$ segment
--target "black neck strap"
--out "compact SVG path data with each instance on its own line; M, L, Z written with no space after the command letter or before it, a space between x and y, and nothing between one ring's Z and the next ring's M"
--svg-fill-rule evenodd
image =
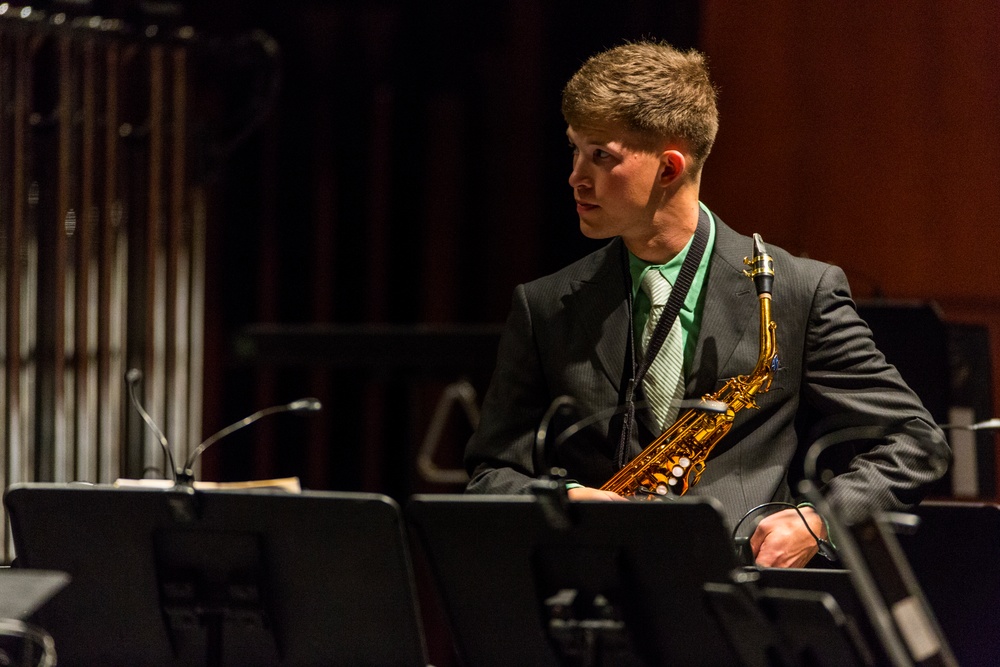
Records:
M635 411L635 393L678 316L680 309L686 298L705 251L710 233L709 213L700 208L698 221L692 242L656 327L651 336L641 362L635 363L634 327L630 310L629 325L630 347L633 358L632 365L632 373L626 393L626 406L617 454L617 461L619 468L623 467L634 421ZM631 294L631 283L629 289Z

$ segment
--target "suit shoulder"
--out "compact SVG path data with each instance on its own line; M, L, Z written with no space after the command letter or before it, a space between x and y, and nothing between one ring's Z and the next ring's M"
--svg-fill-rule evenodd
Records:
M835 265L806 257L799 257L778 246L764 240L764 244L774 261L775 282L774 287L776 294L789 303L811 303L820 293L842 292L849 295L850 291L846 276L841 268ZM717 219L717 228L716 244L714 256L741 273L747 268L742 260L753 252L753 242L751 238L734 230Z
M833 264L809 258L795 256L780 248L769 248L774 262L775 277L774 292L776 298L790 304L794 303L801 304L801 308L811 310L824 303L828 304L834 298L852 299L847 277L841 268Z
M810 293L824 280L846 281L842 270L834 265L813 259L794 255L779 246L769 243L765 238L764 243L775 264L776 280L786 284L790 282ZM744 268L743 259L752 253L752 238L737 232L718 220L717 227L716 256L720 257L741 272Z
M818 282L824 275L832 272L837 273L843 273L840 268L832 264L810 258L793 255L781 248L768 246L768 248L777 266L787 267L786 270L793 272L805 278L810 278Z
M607 275L622 267L622 247L620 239L616 238L608 244L555 272L523 284L524 291L529 294L550 294L554 292L565 292L573 283L601 281Z

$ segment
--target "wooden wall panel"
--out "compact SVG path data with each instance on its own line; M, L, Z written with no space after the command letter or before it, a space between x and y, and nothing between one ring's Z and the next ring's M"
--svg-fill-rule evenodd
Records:
M721 130L705 175L704 198L729 222L743 231L760 231L765 238L794 252L842 265L851 280L856 297L876 296L937 301L947 320L988 325L993 345L993 378L1000 378L1000 263L996 260L1000 203L1000 46L994 32L1000 21L1000 5L993 2L790 3L773 1L748 4L703 0L700 38L720 90ZM994 397L996 414L1000 414L1000 395Z

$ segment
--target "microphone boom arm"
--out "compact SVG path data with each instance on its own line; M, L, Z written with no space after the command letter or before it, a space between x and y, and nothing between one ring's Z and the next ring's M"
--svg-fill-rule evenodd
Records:
M178 471L176 467L172 452L166 437L146 410L136 396L136 385L142 380L142 372L135 368L132 368L126 373L125 378L129 393L130 398L133 405L151 431L157 437L166 457L166 462L169 467L173 481L176 483L178 476Z
M305 411L312 412L320 410L322 406L319 400L312 398L304 398L285 404L262 409L220 430L208 438L195 448L185 463L184 469L178 473L189 479L193 479L191 468L195 463L200 455L210 446L219 440L236 431L243 428L264 417L281 412L301 412Z
M283 412L315 412L322 408L321 402L315 398L302 398L287 404L269 407L258 411L218 431L196 447L186 461L182 470L177 467L169 444L165 435L145 409L136 396L136 386L142 380L143 374L139 369L132 368L125 375L129 396L133 405L148 427L157 438L163 450L175 487L192 487L194 475L191 469L201 454L211 445L222 438L268 415Z

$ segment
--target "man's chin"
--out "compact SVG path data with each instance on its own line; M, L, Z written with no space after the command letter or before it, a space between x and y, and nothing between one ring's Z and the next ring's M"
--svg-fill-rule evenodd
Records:
M588 238L598 240L612 238L615 234L609 230L594 226L587 223L582 219L580 221L580 230L583 235Z

